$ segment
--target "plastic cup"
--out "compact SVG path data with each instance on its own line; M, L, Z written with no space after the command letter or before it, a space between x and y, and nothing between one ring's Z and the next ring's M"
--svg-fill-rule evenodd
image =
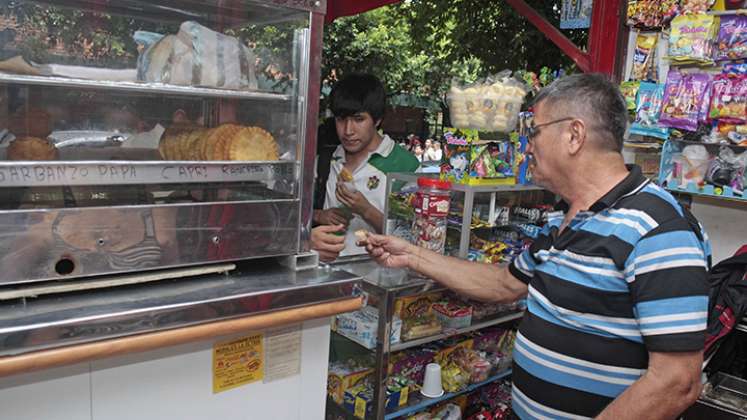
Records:
M441 377L441 366L436 363L431 363L426 366L426 370L423 385L421 389L421 394L426 397L431 398L438 398L444 394Z

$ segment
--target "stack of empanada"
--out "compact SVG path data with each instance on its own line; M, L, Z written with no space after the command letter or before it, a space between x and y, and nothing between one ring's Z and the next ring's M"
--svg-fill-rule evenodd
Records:
M167 132L161 140L159 151L163 159L168 160L223 161L271 161L278 160L278 152L277 145L272 135L264 129L257 127L248 127L236 124L229 123L210 129L199 128L187 131Z

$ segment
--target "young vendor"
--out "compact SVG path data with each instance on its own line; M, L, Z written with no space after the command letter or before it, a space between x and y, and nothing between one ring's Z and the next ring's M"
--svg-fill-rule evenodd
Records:
M324 229L316 228L312 235L312 249L332 249L329 245L340 242L333 237L345 230L344 249L340 252L341 256L366 253L365 249L356 245L355 231L361 229L379 233L383 231L386 181L386 175L391 172L414 172L419 166L417 159L386 135L379 132L385 109L385 91L381 82L374 75L352 74L337 83L330 94L331 109L335 119L336 130L341 143L333 154L323 210L314 210L314 224L332 226ZM322 258L326 260L334 259L331 253L323 253Z

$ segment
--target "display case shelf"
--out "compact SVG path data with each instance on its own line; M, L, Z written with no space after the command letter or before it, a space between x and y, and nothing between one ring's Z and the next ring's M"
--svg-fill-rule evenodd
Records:
M472 324L468 327L450 330L445 330L443 333L418 339L396 343L390 346L390 351L393 352L403 350L446 338L460 335L492 326L501 324L523 318L524 312L522 311L506 314L504 314L496 318L489 320Z
M26 187L45 186L162 184L267 181L289 177L294 180L299 164L293 161L251 162L223 161L206 162L188 161L82 161L66 162L62 161L26 162L0 161L0 187Z
M471 392L481 387L492 383L507 377L512 373L511 369L507 369L491 377L484 381L472 384L460 391L451 393L446 393L440 397L436 398L430 398L413 395L411 397L411 402L396 411L386 414L383 419L389 420L404 417L413 414L440 403Z
M0 73L0 83L12 83L25 85L59 87L92 89L151 94L184 95L202 97L246 99L269 101L291 101L295 96L283 94L253 91L222 89L202 87L172 85L153 83L145 83L125 81L105 81L47 76L19 75L4 73Z

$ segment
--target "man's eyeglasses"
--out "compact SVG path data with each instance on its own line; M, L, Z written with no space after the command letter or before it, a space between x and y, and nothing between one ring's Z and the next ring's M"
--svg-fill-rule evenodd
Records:
M534 139L539 133L539 129L543 127L555 124L562 122L574 120L574 117L568 117L560 119L541 124L535 125L533 120L527 128L527 137L530 141Z

